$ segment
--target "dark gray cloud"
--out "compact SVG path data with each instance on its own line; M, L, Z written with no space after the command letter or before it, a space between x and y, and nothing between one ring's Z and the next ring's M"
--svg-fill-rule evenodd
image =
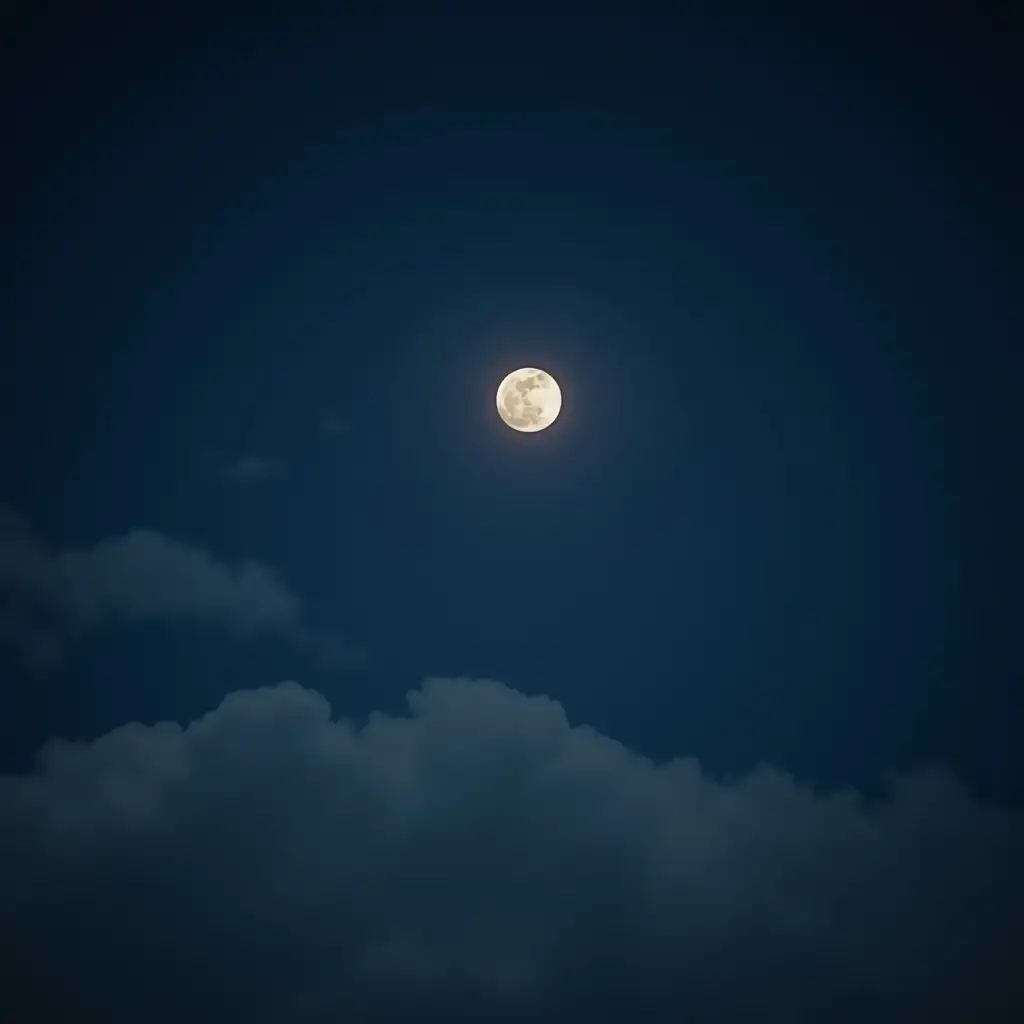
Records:
M0 959L14 976L0 991L6 1019L140 1020L361 1021L977 1021L1024 1019L1024 979L1015 970L1024 935L1024 811L987 806L942 771L893 777L888 796L873 803L855 792L817 793L770 766L728 783L709 778L692 759L656 764L585 726L572 728L558 703L485 681L431 680L409 695L409 717L371 716L363 727L333 719L325 698L293 684L236 693L191 726L129 724L91 743L53 743L42 750L33 775L0 777Z
M124 535L103 539L88 547L54 550L40 542L21 519L9 510L0 510L0 646L14 647L32 665L43 667L57 662L68 639L122 622L167 622L221 627L242 633L275 632L317 652L342 651L342 641L318 634L302 624L303 602L270 568L254 560L233 564L221 561L201 549L148 530L135 530Z

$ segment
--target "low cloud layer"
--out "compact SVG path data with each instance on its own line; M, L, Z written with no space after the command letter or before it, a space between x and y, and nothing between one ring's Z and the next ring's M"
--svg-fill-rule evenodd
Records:
M558 703L485 681L431 680L409 695L409 717L372 716L362 728L333 718L324 697L293 684L235 693L190 727L127 725L91 743L47 745L33 775L0 777L0 957L13 979L0 987L0 1015L6 1019L310 1021L780 1021L1003 1021L1024 1018L1024 980L1016 970L1024 943L1024 811L986 806L946 773L932 771L894 778L887 798L871 803L855 792L817 793L770 766L730 783L708 778L693 759L657 765L585 726L572 728Z
M342 642L315 633L302 624L303 602L266 566L252 560L234 564L220 561L204 550L148 530L137 530L81 548L53 550L38 540L23 521L8 510L0 510L0 645L15 649L29 664L42 668L57 662L69 640L120 623L159 622L211 626L243 633L276 632L311 650L342 651Z

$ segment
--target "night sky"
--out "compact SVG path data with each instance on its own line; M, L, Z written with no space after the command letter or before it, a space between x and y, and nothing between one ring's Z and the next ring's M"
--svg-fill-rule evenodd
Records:
M868 15L844 4L747 16L604 16L550 3L540 14L356 15L341 5L271 6L17 4L1 14L0 597L0 1016L13 1021L279 1021L806 1022L1024 1020L1024 654L1022 199L1019 24L990 4ZM560 418L535 435L510 431L494 408L497 383L519 366L546 368L564 392Z

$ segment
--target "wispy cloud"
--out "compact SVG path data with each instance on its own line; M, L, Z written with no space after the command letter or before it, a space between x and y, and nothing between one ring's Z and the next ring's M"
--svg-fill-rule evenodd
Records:
M38 665L55 661L64 645L73 638L122 622L158 622L211 625L243 634L276 633L321 656L315 646L340 651L346 646L338 639L322 637L305 624L303 602L271 568L257 561L226 562L199 548L148 530L136 530L80 548L54 550L39 542L23 521L9 512L0 516L0 645L19 647L26 660Z
M223 476L227 482L238 485L251 485L265 482L275 476L275 466L266 459L254 456L245 456L230 463L223 469Z
M334 415L326 415L321 423L321 429L323 434L328 437L336 437L348 432L349 428L347 423Z

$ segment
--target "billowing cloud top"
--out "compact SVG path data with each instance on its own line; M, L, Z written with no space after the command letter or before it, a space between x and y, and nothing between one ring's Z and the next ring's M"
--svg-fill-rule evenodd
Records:
M0 987L0 1016L12 1020L458 1021L988 1021L1024 1019L1024 985L1011 951L1024 949L1024 811L987 807L946 774L928 772L896 778L886 799L871 803L852 791L818 795L772 767L727 784L710 779L692 759L657 765L587 727L571 728L559 704L487 681L430 680L409 696L409 717L372 716L362 728L333 719L325 699L294 684L236 693L191 726L129 724L91 743L47 745L32 775L0 777L0 955L14 979Z

